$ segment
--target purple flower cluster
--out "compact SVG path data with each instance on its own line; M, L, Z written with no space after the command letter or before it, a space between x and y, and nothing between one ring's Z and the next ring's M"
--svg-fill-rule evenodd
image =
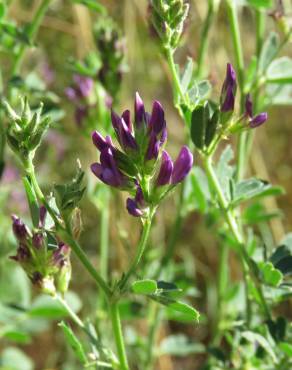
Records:
M43 291L50 294L54 294L56 290L63 293L67 290L71 274L70 257L70 248L62 242L58 242L44 227L46 212L45 208L41 206L39 214L39 227L32 232L21 219L14 215L12 217L12 226L13 232L18 242L18 247L16 255L9 257L13 260L17 261L23 268L34 285ZM51 244L54 240L54 245Z
M82 121L88 116L88 112L90 107L88 103L88 99L93 89L93 81L91 78L79 75L74 75L73 78L74 84L66 89L65 92L67 98L76 104L75 113L75 120L78 126L82 126Z
M189 149L185 145L181 150L174 164L169 154L164 149L167 137L167 131L164 111L161 105L158 101L154 101L151 114L145 111L144 103L137 92L134 107L134 121L132 121L129 109L125 111L120 116L113 111L111 115L112 123L120 149L115 146L112 140L109 136L104 137L99 133L95 131L92 135L92 139L94 144L100 152L100 162L91 164L91 171L102 181L106 184L119 189L128 191L135 197L127 199L127 208L129 213L134 216L139 217L146 215L151 207L155 207L166 193L185 178L190 171L193 163L193 157Z

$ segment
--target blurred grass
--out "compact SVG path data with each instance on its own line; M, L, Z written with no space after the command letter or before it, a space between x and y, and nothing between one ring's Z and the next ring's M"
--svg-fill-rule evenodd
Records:
M49 63L57 75L52 89L60 96L66 115L57 129L65 136L66 144L64 156L60 162L54 150L54 141L47 143L38 155L39 178L43 186L48 190L53 183L69 179L75 168L75 158L80 158L83 166L86 170L89 183L94 181L88 171L89 164L96 159L96 153L88 136L84 137L73 121L73 108L64 96L64 88L70 84L72 75L67 66L68 55L83 58L93 45L91 26L99 16L89 13L85 7L66 1L54 0L44 20L37 38L37 47L28 53L23 66L23 72L38 69L43 62ZM161 101L166 110L166 117L169 130L170 153L175 156L179 147L183 142L183 124L173 106L169 72L149 31L147 23L147 2L142 0L132 0L116 1L102 1L111 15L122 27L127 41L127 55L128 71L124 76L118 111L133 106L133 98L135 91L139 91L149 110L152 100L157 99ZM254 145L249 172L286 188L287 194L276 201L287 217L272 227L277 242L282 238L283 230L290 231L292 224L292 197L291 180L292 142L291 107L271 108L269 123L259 131ZM193 282L203 294L196 301L196 306L212 319L215 308L212 293L216 283L216 275L218 260L217 243L207 230L202 216L193 213L185 220L176 255L177 260L188 259L187 255L192 254L194 258L195 280ZM132 248L138 235L138 224L126 214L121 196L116 194L111 204L110 241L111 268L118 272L127 262L124 246ZM214 96L218 95L227 62L233 59L228 25L224 8L221 7L216 22L212 27L210 44L207 56L207 66L214 89ZM61 334L54 325L41 335L30 345L21 346L35 360L37 369L52 369L61 364L65 349ZM182 46L176 60L183 63L188 55L196 58L200 40L200 31L203 19L206 13L206 0L193 0L191 6L191 11ZM96 263L99 218L98 212L90 202L86 200L82 203L84 230L80 242ZM163 248L172 227L175 215L175 199L170 199L160 209L153 232L152 244L154 248ZM73 287L85 301L84 313L92 314L91 308L95 305L94 287L80 265L74 259ZM184 331L193 338L207 342L209 330L213 323L209 321L207 329L205 325L193 326L186 326L175 323L165 323L159 334L160 339L168 334ZM255 49L254 20L250 11L245 10L241 16L243 41L247 61ZM39 1L13 1L9 15L20 24L29 21ZM192 369L196 368L193 357L177 360L162 355L157 369L166 370ZM230 262L234 278L238 278L236 263L232 257ZM268 19L267 29L274 28L272 19ZM143 329L143 319L136 324ZM291 55L290 43L285 52ZM268 207L276 207L276 203L269 203ZM18 212L17 206L9 211ZM201 356L194 360L200 362ZM18 182L14 187L21 187Z

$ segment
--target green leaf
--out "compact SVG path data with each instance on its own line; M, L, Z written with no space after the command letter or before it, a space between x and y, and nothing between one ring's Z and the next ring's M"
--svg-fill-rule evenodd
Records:
M204 344L191 342L186 336L182 334L176 335L171 335L163 339L160 344L159 353L160 356L165 354L182 357L187 356L191 354L197 354L205 352L205 348Z
M198 149L203 149L205 144L205 139L206 129L209 118L209 107L207 102L203 105L198 107L192 112L191 123L191 138L194 144L197 148Z
M283 188L271 185L261 180L254 178L249 179L241 181L235 185L234 196L232 203L233 206L237 206L239 204L243 202L257 197L274 196L280 195L284 193Z
M177 301L171 298L161 294L162 295L154 295L154 294L149 297L163 305L167 306L170 309L180 313L183 314L183 317L191 321L198 321L200 316L199 312L192 307L185 303Z
M262 274L263 281L267 284L272 286L276 287L280 285L283 279L283 274L277 269L274 266L271 262L261 262L263 263L259 263L259 267Z
M82 344L81 343L72 330L66 323L62 321L59 325L63 330L67 342L73 350L76 356L83 365L87 364L87 359L85 351Z
M4 332L0 335L7 339L11 341L23 344L26 344L31 342L31 338L29 334L27 332L15 329L7 329L6 331L4 327Z
M267 84L266 91L266 96L264 101L264 105L268 106L271 105L292 105L292 85L288 84L278 84L274 83L276 84Z
M29 205L33 226L37 228L39 224L39 207L36 195L34 190L32 186L31 185L29 178L27 176L23 178L23 182L27 197L27 198Z
M192 58L188 57L187 62L185 66L184 70L182 74L181 81L181 86L183 93L186 93L192 78L194 65Z
M1 354L1 369L6 370L33 370L34 366L32 360L23 352L19 349L14 347L8 347L3 350Z
M269 8L273 5L273 1L271 0L247 0L247 4L252 6L258 9L263 8Z
M131 288L134 293L139 294L153 294L156 292L157 288L157 284L155 280L146 279L144 280L136 281L132 284Z
M267 71L266 77L268 82L273 83L279 83L283 84L292 83L292 59L288 57L282 57L273 61L270 65Z
M250 91L253 84L254 80L256 76L257 68L258 61L256 56L252 56L251 60L247 68L245 77L244 86L244 91L246 94Z
M234 172L234 166L229 163L234 159L234 154L231 145L227 145L224 149L220 157L216 168L216 172L221 185L225 193L226 197L230 200L230 180L232 179Z
M2 1L0 4L0 20L5 16L6 10L6 6Z
M180 291L182 290L178 288L177 285L171 282L168 282L160 280L160 281L157 282L157 288L162 291L165 292L169 292Z
M262 222L267 222L274 218L283 216L282 215L282 213L278 210L267 212L263 204L259 203L253 203L244 209L243 215L242 217L245 224L254 224Z
M106 8L96 0L73 0L74 3L78 3L84 5L90 9L95 11L101 14L105 15L106 13Z
M275 353L271 345L266 338L259 334L251 331L244 331L241 336L250 342L255 344L257 343L269 354L272 359L274 363L277 363L277 358Z
M280 245L274 252L270 257L270 261L274 266L276 268L281 271L283 275L288 275L292 274L292 245Z
M270 64L275 57L278 51L279 43L279 37L277 33L273 32L271 32L268 37L265 41L262 48L259 59L258 64L258 72L262 74Z
M194 109L197 105L201 104L201 106L206 99L209 94L211 89L211 85L209 81L207 80L203 80L199 82L195 80L193 80L188 90L188 95L190 102L191 107Z
M292 358L292 344L287 342L280 342L278 345L278 346L282 352L288 356L288 357Z

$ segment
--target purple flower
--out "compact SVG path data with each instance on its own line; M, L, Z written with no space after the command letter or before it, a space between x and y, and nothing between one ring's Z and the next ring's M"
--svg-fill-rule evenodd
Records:
M150 137L146 154L145 158L148 162L149 161L153 159L157 159L159 154L160 144L161 144L160 139L159 141L157 137L153 131L150 135Z
M108 135L105 139L99 132L95 131L92 134L92 139L93 143L99 151L101 151L107 148L112 148L112 143L110 138Z
M128 129L132 134L133 132L133 127L131 121L130 115L130 111L129 110L125 110L122 114L122 118L126 124L128 128Z
M151 115L145 111L144 103L138 93L136 93L135 104L135 121L132 125L130 110L125 110L120 116L112 110L111 115L112 125L115 131L117 139L120 145L121 149L117 148L112 142L110 137L105 138L99 133L95 131L92 135L92 140L97 149L100 151L100 163L92 163L91 168L92 172L102 181L106 184L117 188L121 190L129 190L131 193L136 186L136 193L134 198L127 198L126 205L128 213L136 217L146 217L159 203L173 186L182 181L190 171L193 161L193 156L187 147L183 147L174 165L170 156L163 148L167 138L167 130L164 111L159 101L153 101L152 111ZM163 186L167 188L157 189Z
M47 213L47 208L46 210L45 206L41 206L39 210L39 227L42 228L45 226L45 222Z
M44 240L44 236L42 232L36 232L38 233L34 233L32 237L32 245L37 249L38 249L42 248Z
M112 110L111 115L112 124L115 130L117 137L118 140L120 144L125 151L128 149L137 150L138 146L135 139L132 134L129 127L123 118L120 117L113 111ZM128 118L126 114L126 119Z
M27 239L29 235L27 226L22 222L22 220L15 215L12 215L12 219L13 223L12 226L13 232L18 241L22 242L27 240Z
M69 246L68 246L62 242L60 243L59 243L58 247L54 252L52 257L53 261L53 265L54 265L60 268L64 266L65 264L69 262L68 257L69 259L70 253L71 251Z
M152 112L149 124L149 129L157 135L159 135L162 131L165 128L166 124L164 117L164 111L161 105L158 101L154 101L153 105Z
M135 217L141 217L143 215L143 211L140 209L137 203L134 199L128 198L127 197L126 206L129 214Z
M42 75L42 76L47 85L48 86L52 84L54 82L55 78L55 73L53 69L51 67L46 61L42 66L42 71L41 69Z
M136 128L139 129L146 123L145 110L144 104L138 92L136 92L135 99L135 108L134 106L135 114L135 120Z
M268 117L268 114L265 112L263 112L257 115L252 118L249 124L250 128L254 128L258 127L267 121Z
M253 116L253 105L250 94L249 93L246 97L245 106L245 117L247 117L249 121L249 127L251 128L255 128L260 126L267 121L268 117L268 113L264 112L257 114L259 115Z
M173 163L168 153L164 150L162 154L162 157L160 169L158 176L156 180L156 184L157 186L161 186L169 184L173 170Z
M128 186L129 184L128 178L122 173L120 171L114 158L111 148L106 148L101 151L100 160L101 163L92 163L91 168L92 172L103 182L110 186L123 188Z
M25 244L21 243L20 243L15 256L10 256L9 258L17 262L22 263L27 262L29 259L31 255L29 250L27 246Z
M234 110L235 98L237 85L236 80L236 75L235 71L230 63L228 63L227 66L226 75L225 80L222 87L220 101L221 108L221 112L229 112Z
M87 98L90 94L92 90L93 86L93 81L91 78L79 75L75 75L74 74L73 79L75 83L75 90L77 94L77 96L83 98Z
M75 120L78 126L81 127L84 120L88 115L88 106L80 106L76 107L74 115L75 116Z
M193 156L189 149L185 146L183 146L173 166L173 170L171 179L171 183L173 184L177 184L182 181L183 181L186 176L187 176L191 169L193 164Z
M143 208L146 206L144 197L143 192L140 186L138 186L136 192L135 198L134 199L130 198L127 199L126 204L127 209L129 214L135 217L140 217L144 215L145 211Z

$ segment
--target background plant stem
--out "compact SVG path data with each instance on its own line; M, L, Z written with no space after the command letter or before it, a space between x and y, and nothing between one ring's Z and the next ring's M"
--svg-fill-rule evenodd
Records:
M205 157L204 160L204 165L206 172L211 188L215 191L218 201L219 206L233 236L238 245L239 251L239 255L241 259L243 266L244 279L246 284L247 308L246 306L247 313L249 316L250 309L248 299L248 286L247 281L249 276L254 278L253 280L255 288L257 292L267 319L270 319L270 314L269 309L264 296L261 285L253 275L249 258L245 249L244 248L244 239L240 231L239 227L231 209L230 210L228 202L225 197L225 196L213 167L211 157Z
M112 302L109 305L110 314L111 318L113 332L117 349L118 356L120 363L120 370L129 370L125 346L123 336L119 311L118 304L117 302Z
M200 39L200 46L199 48L197 64L198 64L197 71L196 73L198 78L201 78L203 74L204 70L205 61L206 55L208 49L209 41L209 35L210 31L213 21L215 13L215 7L214 0L209 0L208 3L208 8L207 15L204 21Z
M26 34L31 42L33 42L36 34L38 30L44 16L48 8L51 1L52 0L42 0L32 20L27 29ZM21 65L22 59L27 48L27 45L23 44L22 44L17 52L13 62L12 67L11 75L12 77L18 74Z

